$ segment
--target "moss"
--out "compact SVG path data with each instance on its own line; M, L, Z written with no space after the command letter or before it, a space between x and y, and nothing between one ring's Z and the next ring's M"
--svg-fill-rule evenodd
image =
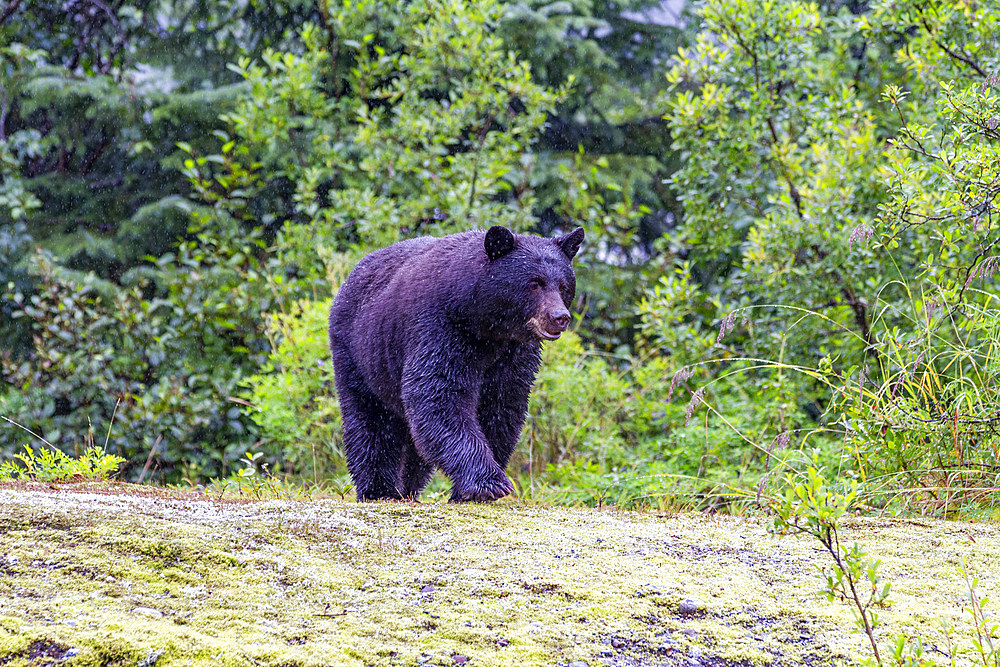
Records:
M155 651L163 651L155 665L262 665L453 664L452 655L465 654L473 665L548 665L575 660L599 661L678 662L694 652L734 664L829 664L867 654L847 606L816 598L815 566L827 564L811 543L801 538L771 539L762 520L682 514L665 518L610 511L557 509L508 503L480 506L343 503L338 501L223 503L161 493L100 493L25 487L0 490L0 525L7 526L0 549L0 663L15 665L34 641L78 649L72 665L136 664ZM882 558L886 579L892 581L894 604L883 612L882 638L904 629L928 632L940 615L968 636L959 608L965 592L953 566L965 552L982 576L981 595L995 594L1000 538L994 526L937 522L913 523L858 520L846 532ZM699 611L687 617L678 611L685 597L700 600Z

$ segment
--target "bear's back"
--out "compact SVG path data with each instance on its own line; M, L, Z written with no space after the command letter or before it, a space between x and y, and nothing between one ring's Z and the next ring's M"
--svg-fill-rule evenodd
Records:
M487 263L483 246L484 232L472 231L441 237L421 237L402 241L369 254L359 262L342 285L331 308L329 333L335 356L338 348L348 355L371 389L390 406L398 409L398 388L407 349L413 350L410 340L421 323L438 322L449 317L449 311L468 304L477 273Z
M475 249L482 246L483 232L464 232L443 237L421 237L404 240L369 254L360 260L341 287L334 304L334 317L340 321L352 320L374 307L384 315L389 315L385 310L434 298L441 292L453 290L455 280L468 281L479 264L475 256Z

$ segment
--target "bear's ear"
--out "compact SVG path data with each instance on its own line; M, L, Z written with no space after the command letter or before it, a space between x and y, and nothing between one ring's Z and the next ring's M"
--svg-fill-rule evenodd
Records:
M491 261L495 260L511 252L515 246L515 239L513 233L504 227L500 226L493 226L487 232L485 239L485 249L488 256Z
M584 239L585 234L583 227L578 227L570 233L555 238L554 242L569 259L573 259L580 247Z

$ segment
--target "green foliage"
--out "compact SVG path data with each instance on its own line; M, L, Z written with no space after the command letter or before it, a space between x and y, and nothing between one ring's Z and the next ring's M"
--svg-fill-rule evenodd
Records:
M0 186L0 207L8 210L11 218L15 220L25 217L41 205L37 197L25 189L23 180L19 173L22 160L37 156L38 148L37 134L28 131L21 131L0 141L0 175L2 179Z
M322 276L316 245L340 251L353 244L366 248L381 247L413 234L440 234L495 223L523 230L532 222L531 157L528 151L558 95L534 83L527 65L505 50L496 30L502 7L492 0L461 4L447 0L425 0L392 10L376 1L329 4L321 22L302 27L302 53L266 51L261 65L245 58L234 68L250 86L247 98L226 119L233 127L235 145L244 147L267 173L266 188L281 180L292 187L292 222L282 233L282 256L305 278ZM226 179L240 170L240 162L219 166ZM214 155L206 167L225 161Z
M558 342L546 344L543 351L543 361L529 405L529 419L517 451L523 465L534 475L566 459L581 458L596 464L599 470L607 470L613 462L620 459L625 447L625 438L621 424L630 392L630 384L606 359L593 352L587 352L578 336L572 332L565 332Z
M675 88L664 102L676 145L686 159L672 179L687 213L679 238L692 246L675 279L663 278L640 304L643 340L654 349L695 349L683 373L708 375L699 401L759 451L768 450L768 432L746 421L741 394L753 404L774 406L781 434L791 425L829 453L834 431L844 434L841 468L859 476L868 502L914 501L924 508L947 510L963 503L993 503L994 415L985 397L992 394L996 307L989 288L995 268L993 207L996 196L996 79L996 17L983 7L952 2L881 2L854 10L789 0L759 3L736 0L709 0L700 6L701 31L690 47L683 48L668 75ZM720 322L716 347L709 346L711 318ZM718 304L713 315L703 293ZM895 136L886 151L884 136Z
M641 319L640 329L642 343L659 354L668 355L675 369L704 360L716 342L716 338L708 327L715 318L719 307L718 300L704 293L691 276L690 265L686 263L678 267L671 273L661 276L637 305L637 311Z
M270 474L267 463L259 460L265 455L261 452L251 453L247 452L239 462L243 467L234 472L227 479L216 479L211 482L208 490L218 494L219 498L230 496L251 498L258 501L268 499L277 499L284 495L290 498L298 494L301 498L301 487L284 484Z
M669 506L677 503L696 507L713 505L729 493L751 463L745 459L745 450L734 444L731 430L706 440L696 427L684 428L687 410L683 402L672 400L684 381L676 376L671 358L612 357L584 347L578 335L567 331L557 343L547 343L543 350L543 363L531 397L528 421L511 468L519 471L523 495L551 502L632 507Z
M25 128L16 130L8 135L4 123L0 123L0 189L0 211L6 210L12 220L16 221L27 216L42 205L39 199L27 189L21 172L23 163L32 159L37 159L42 148L41 135L37 130ZM0 47L0 67L4 72L4 84L17 86L24 83L35 69L44 62L44 52L31 49L16 43ZM6 86L4 86L2 104L5 117L8 103Z
M914 248L909 279L886 288L879 296L879 310L894 315L881 322L877 345L882 380L860 382L853 398L844 401L851 441L861 470L876 484L892 490L893 497L919 503L922 507L947 512L969 504L996 505L994 464L998 447L995 407L1000 306L995 297L997 223L993 214L1000 191L996 128L1000 107L996 75L985 75L999 63L983 45L997 44L995 13L936 3L933 14L921 3L905 3L902 12L879 5L873 16L885 21L880 30L918 30L909 50L898 57L915 76L911 94L894 85L886 86L884 100L900 120L900 127L879 167L889 192L873 225L875 248L895 258L908 257L903 248ZM955 46L955 39L972 40Z
M0 359L6 391L0 394L0 411L67 451L79 448L92 424L114 424L106 449L128 461L127 474L137 478L144 462L155 462L162 475L177 475L182 468L191 476L218 474L242 453L240 442L246 436L242 413L230 400L240 376L236 369L219 364L219 357L196 355L196 350L212 350L213 345L229 345L241 335L225 327L227 319L216 329L211 326L227 296L227 290L214 290L190 269L187 278L190 289L177 291L176 299L143 300L140 285L129 291L119 291L90 277L82 282L56 267L46 255L38 255L33 268L41 289L29 296L18 292L10 296L17 308L12 316L28 321L35 353L27 359ZM0 430L0 443L6 452L17 449L21 433L10 427ZM210 292L216 301L190 300L198 285ZM219 338L219 328L232 336L226 340Z
M34 449L26 445L24 452L15 454L13 461L0 463L0 482L23 481L46 482L79 482L102 481L118 470L124 459L114 455L110 455L95 446L88 447L79 458L74 458L53 447L47 446Z
M691 257L701 265L697 270L711 279L733 259L731 273L720 282L722 300L730 310L749 304L786 304L825 312L842 327L819 331L811 320L792 327L779 309L759 306L752 314L760 334L744 342L753 356L778 356L771 332L785 328L781 343L791 360L814 359L826 349L837 350L843 359L857 359L870 342L870 310L866 296L878 287L877 277L886 274L885 260L854 248L850 237L859 220L874 217L882 192L875 170L881 145L870 79L855 76L873 77L881 52L879 43L867 43L859 59L852 46L862 38L851 14L824 15L816 5L788 0L765 3L725 0L710 0L702 8L703 29L692 48L679 50L678 61L668 74L677 92L667 102L667 117L685 162L671 180L686 204L682 238L694 247Z
M651 159L644 161L633 158L613 166L608 158L587 156L581 147L572 157L557 161L559 187L557 200L550 204L561 218L583 225L588 239L576 259L580 299L585 317L582 332L593 345L625 355L631 347L622 343L632 340L635 323L634 303L641 295L651 272L638 237L644 220L650 216L652 210L635 200L633 193L638 183L651 180L658 164ZM540 204L554 194L541 188ZM535 179L544 178L545 164L536 171Z
M318 482L320 477L343 476L345 472L340 425L340 412L335 393L334 376L328 345L327 332L330 301L302 302L294 303L289 312L269 315L268 334L272 342L272 351L260 371L246 379L247 399L252 405L251 416L259 428L264 445L282 464L287 471Z
M999 446L995 432L995 397L997 390L998 312L991 296L975 304L967 300L960 313L929 307L930 294L915 302L909 327L880 332L880 348L885 363L893 370L880 381L868 378L865 369L853 369L841 380L842 386L830 408L840 413L847 431L848 453L876 502L894 502L903 507L948 513L974 504L995 506L995 473L993 467Z
M972 641L979 664L985 667L995 666L1000 663L1000 647L995 642L1000 626L987 609L989 599L978 595L979 578L971 572L967 559L963 556L962 563L959 567L959 572L965 581L969 604L965 609L968 613L974 629L975 635Z
M125 0L107 5L17 3L0 20L0 291L11 296L0 304L0 356L6 360L0 399L5 412L50 435L64 450L79 441L88 421L107 421L121 397L120 419L132 429L131 443L118 436L111 445L129 460L128 474L175 478L225 473L260 429L231 401L244 377L259 372L275 338L266 331L267 313L286 312L301 298L319 302L330 294L317 248L370 250L400 237L502 223L544 233L582 222L595 243L605 237L606 258L588 249L578 308L587 311L588 337L624 353L632 326L631 299L615 298L616 291L639 292L650 239L649 224L664 208L656 174L662 167L666 134L634 92L663 87L658 77L629 78L624 72L650 72L669 51L677 30L625 16L653 3L459 3L437 0L396 7L377 2L161 3L156 10ZM31 269L29 247L50 251L52 269ZM631 257L627 276L613 268L620 257ZM8 457L17 445L13 435L0 441Z
M872 664L882 664L875 632L878 625L878 613L874 608L885 604L889 597L890 583L881 585L881 577L878 573L880 561L871 557L862 546L856 543L849 547L841 543L839 532L842 519L853 508L857 495L857 482L853 483L851 490L844 492L829 488L826 480L816 468L809 467L802 481L789 477L784 495L775 500L772 508L776 515L772 528L775 533L803 533L818 540L833 560L831 570L821 568L821 576L824 582L823 591L830 601L840 598L852 605L857 627L865 633L871 644L875 660Z
M848 491L842 486L833 486L816 467L810 466L804 475L787 475L785 490L771 500L770 508L776 514L770 529L773 534L801 534L817 539L834 562L828 567L819 567L823 587L821 591L831 602L840 599L851 605L857 628L865 633L872 648L873 658L862 660L862 664L875 666L926 667L937 663L925 656L924 637L899 634L880 650L875 631L879 624L879 616L876 609L890 604L890 582L883 583L879 570L881 561L868 554L865 547L855 542L850 547L841 543L840 534L844 519L857 510L858 482L853 480ZM972 629L973 664L995 667L1000 659L1000 647L995 646L994 639L1000 626L987 610L988 600L978 594L979 579L971 573L967 560L964 556L957 572L965 581L968 603L964 609ZM943 643L932 645L955 665L961 649L954 645L952 628L945 624L942 629Z
M1000 19L988 4L943 0L880 0L871 3L705 0L690 18L687 45L669 58L681 30L640 20L647 0L342 2L204 3L181 0L148 6L122 0L99 12L84 3L18 3L0 24L0 352L3 373L0 409L67 451L79 448L92 424L117 423L107 447L127 459L126 476L168 479L227 476L251 443L262 441L265 463L296 477L344 476L323 321L337 281L328 271L337 252L356 257L399 239L499 224L544 234L581 224L589 236L579 260L578 334L548 346L515 465L525 495L575 502L645 504L671 496L705 508L765 496L776 474L796 467L807 445L858 482L866 502L947 513L995 502L997 311L998 84ZM0 451L9 458L22 444L19 432L0 428Z

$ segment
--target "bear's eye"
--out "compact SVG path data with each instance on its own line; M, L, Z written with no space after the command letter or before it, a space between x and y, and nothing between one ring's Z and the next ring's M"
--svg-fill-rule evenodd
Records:
M544 287L544 280L538 278L532 279L529 283L529 289L532 291L538 291Z

